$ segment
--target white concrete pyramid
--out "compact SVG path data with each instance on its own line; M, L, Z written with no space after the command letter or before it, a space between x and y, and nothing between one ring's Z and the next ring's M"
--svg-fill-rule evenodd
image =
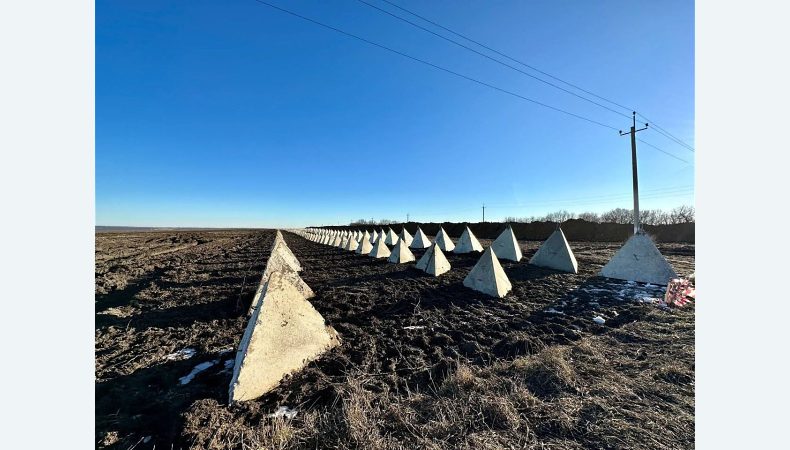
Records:
M422 249L427 248L431 246L431 241L423 231L419 227L410 245L410 248L417 249Z
M411 235L407 230L404 225L401 232L399 234L399 239L400 239L404 240L405 244L409 247L411 245L414 239Z
M297 272L303 270L300 264L295 256L291 251L287 245L284 240L280 239L281 240L276 240L272 248L271 254L278 252L282 255L284 259L288 261L290 267Z
M345 250L350 251L355 251L358 247L359 245L357 241L352 237L348 239L347 244L344 248Z
M398 237L391 228L389 228L387 234L386 232L386 236L385 243L388 245L394 245L398 242Z
M366 255L368 255L371 251L373 247L373 246L369 240L363 239L361 243L359 245L356 251L357 254Z
M378 233L375 229L371 235L370 240L371 244L375 244L377 241L379 237Z
M366 241L370 242L371 238L370 232L369 234L367 230L366 229L362 235L362 239Z
M435 243L445 252L449 252L454 250L455 246L452 240L442 227L440 227L440 230L435 239Z
M341 243L341 239L339 235L336 235L333 240L331 245L335 247L339 247Z
M341 242L338 248L345 249L348 244L348 241L351 240L348 236L344 236L341 238Z
M415 257L408 247L403 239L399 239L392 251L388 261L392 263L405 263L415 261Z
M271 273L276 272L282 272L301 293L307 298L311 298L314 294L310 287L300 278L285 253L280 249L274 249L269 257L260 282L258 288L248 311L248 315L252 314L260 301L262 293L269 278Z
M326 325L325 320L282 272L273 272L267 283L263 299L255 310L246 328L237 351L233 374L229 389L230 402L250 400L260 397L277 386L284 376L301 369L310 361L315 359L328 350L340 344L339 336L331 326Z
M558 227L541 246L529 261L529 263L534 265L572 273L578 273L578 266L574 255L562 230Z
M495 253L490 246L483 254L480 259L463 281L464 286L491 296L501 298L505 296L512 288L512 286L497 258Z
M492 244L491 247L499 259L505 259L517 262L523 258L520 246L513 232L512 227L508 226L497 238Z
M370 257L379 258L383 258L390 257L391 253L385 242L385 237L381 236L380 237L373 247L369 254Z
M455 247L454 253L459 254L474 252L481 252L484 250L482 246L477 239L469 227L467 226L464 230Z
M438 276L449 271L451 267L449 262L440 248L434 242L417 263L416 268L434 276Z
M648 235L640 233L634 235L619 249L608 263L601 269L600 276L625 280L662 285L668 284L669 280L677 277L676 272L660 252L652 240Z

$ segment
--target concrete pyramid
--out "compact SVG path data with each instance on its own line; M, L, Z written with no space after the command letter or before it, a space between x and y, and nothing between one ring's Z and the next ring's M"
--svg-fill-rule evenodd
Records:
M492 244L491 247L499 259L505 259L517 262L522 259L522 254L520 246L517 241L512 229L509 225L497 238Z
M374 230L372 234L371 235L370 240L371 244L375 244L377 241L379 236L377 231Z
M295 256L291 251L287 245L284 240L276 241L272 248L271 254L278 253L288 262L288 264L293 270L298 272L303 269Z
M350 251L355 251L358 247L359 245L357 241L352 237L350 239L349 237L347 244L344 248L345 250Z
M389 262L394 263L405 263L415 261L415 257L408 247L403 239L399 239L395 245L388 260Z
M453 251L455 247L454 243L449 236L441 226L440 230L435 239L435 243L445 252Z
M481 252L484 250L482 246L474 235L468 225L463 232L454 250L453 249L454 253L458 254L474 252Z
M511 284L491 247L489 247L483 254L480 259L463 281L464 286L491 296L501 298L505 296L512 288Z
M371 236L366 229L362 235L362 239L366 241L370 242L371 238Z
M600 276L625 280L662 285L668 284L669 280L678 276L672 267L659 251L650 237L642 233L634 235L619 249L608 263L601 269Z
M339 235L336 235L332 241L331 245L335 247L339 247L341 243L341 239Z
M578 266L574 255L562 230L558 227L541 246L529 261L529 263L534 265L572 273L578 273Z
M357 254L366 255L368 255L371 251L373 247L373 246L369 240L363 239L361 243L359 245L356 251Z
M401 233L399 235L399 239L404 240L405 244L409 247L411 245L414 239L404 226L402 229Z
M275 388L284 376L301 369L310 361L315 359L328 350L339 345L340 341L338 334L331 326L326 325L324 318L281 272L273 272L268 280L263 299L250 319L237 351L234 369L229 391L230 402L255 399Z
M398 237L391 228L389 228L387 234L386 232L386 236L385 243L388 245L394 245L398 242Z
M350 241L349 237L345 236L344 235L341 239L340 245L338 245L339 248L343 249L347 246L349 239Z
M451 267L449 262L440 248L434 242L417 263L416 268L434 276L438 276L449 271Z
M310 287L301 279L282 250L274 249L269 257L258 288L248 311L248 315L252 314L260 301L263 290L272 272L282 272L300 292L306 298L311 298L314 294Z
M327 236L323 235L322 236L319 241L320 244L325 245L327 241Z
M390 257L391 253L385 242L385 236L381 235L369 254L370 257L379 258L383 258Z
M409 244L410 248L417 249L422 249L427 248L431 246L430 240L424 232L418 227L418 229L410 245Z

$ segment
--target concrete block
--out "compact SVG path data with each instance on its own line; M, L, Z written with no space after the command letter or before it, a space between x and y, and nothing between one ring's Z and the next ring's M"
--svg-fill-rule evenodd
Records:
M451 268L450 264L443 252L436 243L435 243L430 246L426 252L416 264L416 268L434 276L438 276L450 270Z
M440 230L435 239L435 242L442 251L447 252L454 251L455 245L452 240L446 232L441 226Z
M469 227L467 226L464 230L460 238L453 251L454 253L459 254L463 254L473 252L482 252L483 248Z
M423 249L431 247L431 241L423 231L418 227L416 234L410 245L410 248L417 249Z
M496 256L495 253L490 246L483 254L480 259L463 281L464 286L491 296L501 298L505 296L512 288L511 284Z
M387 237L384 235L380 235L379 238L373 247L369 254L370 257L377 258L385 258L390 257L391 253L385 242Z
M676 272L660 252L650 237L645 234L636 234L631 237L615 254L612 258L602 269L599 275L604 277L662 285L667 285L670 279L677 278Z
M259 308L256 309L247 326L236 354L236 360L229 390L230 402L253 400L267 393L278 385L284 376L302 369L305 365L333 347L340 345L340 339L336 331L325 323L323 318L282 272L273 272L269 279Z
M405 263L415 261L415 257L408 247L403 239L398 239L398 240L394 247L388 260L389 262L394 263Z
M491 247L499 259L505 259L517 262L521 260L523 256L518 242L511 227L509 225L497 238L492 244Z
M577 262L574 255L562 230L557 228L541 246L529 261L530 264L576 274L578 270Z

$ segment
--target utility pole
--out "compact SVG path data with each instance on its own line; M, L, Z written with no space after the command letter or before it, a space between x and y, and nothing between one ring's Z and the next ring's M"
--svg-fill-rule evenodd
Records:
M482 209L482 222L485 223L485 205L483 202Z
M407 219L406 223L409 223L409 213L407 213Z
M620 130L619 132L620 136L629 135L631 136L632 175L633 179L634 209L634 235L641 233L639 214L638 179L637 166L636 137L636 132L642 131L648 129L648 125L646 122L644 128L636 129L636 123L635 118L636 112L633 112L633 122L629 132L625 133Z

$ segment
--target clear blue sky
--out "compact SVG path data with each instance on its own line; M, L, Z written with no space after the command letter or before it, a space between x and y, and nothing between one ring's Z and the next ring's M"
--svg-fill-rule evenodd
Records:
M249 0L220 1L101 1L96 3L96 219L98 225L281 227L345 223L360 218L430 221L478 221L485 201L487 220L536 215L560 209L583 212L631 206L630 140L612 131L518 99L387 52ZM391 0L400 5L565 80L637 110L689 144L694 145L694 3L689 1L439 1ZM354 0L266 0L290 10L499 87L626 130L629 120L552 88L413 27ZM638 137L692 163L684 163L639 143L641 208L664 208L693 203L694 154L650 129ZM407 15L378 0L365 0L401 15Z

